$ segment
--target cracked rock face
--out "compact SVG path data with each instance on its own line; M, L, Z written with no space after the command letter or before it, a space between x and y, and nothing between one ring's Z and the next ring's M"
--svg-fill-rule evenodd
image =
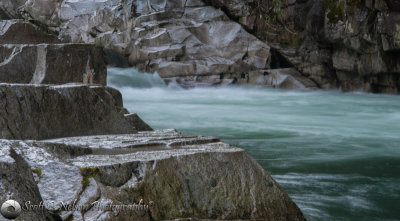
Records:
M360 90L377 93L400 93L400 60L398 55L400 51L400 3L396 0L378 0L354 1L350 0L338 1L304 0L290 0L283 7L283 23L287 28L280 26L273 28L261 17L251 16L251 10L255 8L254 1L241 1L235 0L231 1L221 0L207 1L208 4L223 8L231 18L239 22L256 35L265 38L272 48L277 50L290 65L298 70L305 76L317 83L320 88L340 88L345 91Z
M48 206L51 201L63 200L78 206L91 205L86 207L81 211L69 211L62 207L46 206L48 210L65 220L146 220L159 220L181 218L220 219L236 219L291 220L304 220L302 213L269 174L265 171L241 149L228 145L213 137L203 137L183 135L173 130L161 130L128 135L106 135L64 138L39 141L13 141L13 145L1 145L0 154L3 162L10 164L15 157L9 157L9 151L14 151L26 167L40 168L42 172L38 185L41 196ZM122 211L99 210L97 206L129 204L138 204L142 200L143 205L148 205L148 210ZM0 186L0 191L4 191L4 186Z
M40 85L6 84L0 84L0 137L4 139L43 139L83 135L134 133L136 128L125 117L126 110L122 106L122 100L120 92L110 87L97 86L75 85L62 85L56 86Z
M201 0L110 0L102 1L66 0L61 3L56 0L47 1L39 0L21 0L16 2L12 0L1 0L0 7L11 17L22 18L37 21L52 30L60 33L60 37L75 43L95 43L124 56L129 63L144 71L151 72L157 71L164 78L172 78L188 76L193 76L199 82L210 84L215 83L201 76L214 76L230 73L239 73L245 71L269 68L271 57L269 46L248 33L238 24L230 20L222 11L206 5Z
M44 32L47 30L38 27L28 22L21 20L0 20L0 44L38 44L45 43L49 44L62 43L55 35L48 34Z
M0 22L0 82L15 83L48 84L81 83L93 83L106 85L106 67L102 49L94 45L86 44L69 44L63 43L54 35L46 33L44 29L23 20L5 20Z
M0 82L14 83L49 84L80 83L94 83L106 85L106 67L104 62L102 49L93 45L79 44L40 44L36 45L18 44L6 44L0 46Z

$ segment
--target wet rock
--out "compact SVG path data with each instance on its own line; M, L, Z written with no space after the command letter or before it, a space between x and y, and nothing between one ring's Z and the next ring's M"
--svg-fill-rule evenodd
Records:
M45 43L49 44L60 43L62 42L54 35L48 34L44 28L40 28L36 26L31 23L21 20L0 20L0 44L38 44Z
M304 89L308 88L311 89L315 89L319 87L312 81L304 76L294 68L285 68L283 69L276 69L260 71L254 71L249 73L248 78L246 83L254 85L262 85L267 86L284 89Z
M286 60L303 75L316 83L321 88L341 88L347 90L364 90L369 92L394 93L400 93L399 68L400 62L398 58L399 46L399 6L398 1L377 0L373 1L338 1L298 0L296 1L289 1L282 7L283 16L279 18L280 22L275 23L266 21L265 18L256 16L249 24L242 23L250 32L263 39ZM205 2L224 9L231 19L238 21L244 17L251 18L255 7L252 1L229 1L219 0Z
M110 0L98 2L94 1L76 1L68 0L63 2L38 0L32 1L19 1L3 0L0 7L12 17L22 18L40 23L49 29L58 32L60 38L77 43L95 43L123 56L128 59L129 63L146 72L157 72L164 78L207 75L217 75L223 73L233 73L245 70L265 69L269 67L270 59L269 46L248 33L238 24L229 20L223 11L207 6L201 1L194 0L154 1L141 0L133 1ZM113 57L107 60L112 61L115 56L111 53L107 54Z
M128 121L130 121L132 125L134 125L137 131L152 131L153 129L145 122L136 114L135 113L133 114L126 114L125 117Z
M197 86L228 85L247 85L245 84L254 85L258 85L277 88L288 89L317 89L318 85L308 78L304 76L294 68L282 68L280 69L270 69L258 70L247 72L214 75L194 76L176 77L170 78L166 78L166 82L170 83L174 82L184 87L185 88L189 88Z
M253 29L255 16L254 14L250 16L251 12L251 8L245 1L239 0L203 0L209 5L211 5L224 11L229 17L238 22L242 25L247 29L251 30ZM250 1L248 2L252 2L254 1Z
M138 204L142 199L142 204L149 205L149 211L101 211L91 208L82 214L69 213L69 215L79 220L81 216L88 220L131 220L137 218L143 220L156 220L198 217L205 219L254 219L277 220L305 220L300 211L269 174L265 171L241 149L230 146L213 137L203 137L183 135L173 130L162 130L128 135L109 135L63 138L37 142L37 148L47 148L53 145L62 145L52 151L57 151L69 147L91 149L92 153L65 158L62 162L90 171L97 171L87 188L90 194L83 192L81 196L91 202L101 202L106 205L130 204Z
M62 85L56 86L40 85L6 84L0 84L0 132L1 138L10 139L41 139L84 135L107 134L134 133L134 128L124 116L126 111L122 106L122 101L121 94L116 90L108 87L96 86L74 85Z
M0 140L0 203L2 204L7 200L14 200L18 202L20 206L26 208L26 205L40 205L42 198L33 176L32 173L32 168L13 148L19 144L17 142L4 140ZM51 220L57 220L45 209L41 210L36 210L22 211L16 220L30 220L34 221ZM9 220L0 215L0 220L4 221Z
M15 83L52 84L77 83L94 83L106 85L106 68L102 49L93 45L81 44L41 44L35 45L7 44L5 45L0 45L0 82Z
M78 168L68 165L56 157L50 154L42 148L38 148L36 142L28 142L27 143L23 142L19 142L14 148L17 153L28 163L30 167L40 171L37 181L37 185L40 191L40 194L43 199L43 205L45 205L48 210L55 211L62 209L63 205L71 204L78 198L82 188L82 178Z

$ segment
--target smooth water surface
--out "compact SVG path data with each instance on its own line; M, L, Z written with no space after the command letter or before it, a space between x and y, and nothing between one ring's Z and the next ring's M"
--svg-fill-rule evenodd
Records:
M125 69L109 68L109 84L121 90L125 106L131 112L137 113L155 129L175 128L184 133L217 136L229 143L245 149L272 175L298 205L304 213L308 220L400 220L400 96L357 93L343 93L335 91L288 91L258 87L213 87L189 89L181 89L177 86L165 86L157 75L139 73L133 69Z

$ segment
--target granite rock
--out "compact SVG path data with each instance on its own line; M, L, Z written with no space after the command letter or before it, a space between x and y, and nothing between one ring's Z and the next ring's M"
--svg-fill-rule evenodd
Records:
M400 93L399 49L400 17L399 4L397 0L354 1L350 0L337 1L305 0L296 0L288 1L282 6L283 14L276 23L272 23L260 16L253 17L256 1L231 1L217 0L215 1L205 1L210 5L222 8L226 11L230 18L241 23L252 33L268 42L271 47L279 56L272 56L286 64L277 68L285 68L292 67L297 69L301 74L315 82L320 88L340 88L346 91L359 90L378 93ZM250 18L247 23L240 22L240 19L245 17ZM274 67L273 60L270 67Z
M45 43L49 44L62 43L57 37L56 35L47 33L47 29L36 26L29 22L22 20L0 20L0 44L38 44Z
M39 85L7 84L0 84L0 132L0 137L6 139L43 139L83 135L132 133L135 132L134 126L123 116L127 112L122 106L122 101L121 94L113 88L100 86L74 85L61 85L57 86Z
M248 220L252 219L275 220L304 220L302 213L277 183L243 150L224 143L213 137L201 137L181 134L173 130L162 130L126 135L108 135L62 138L35 142L36 147L54 156L63 155L58 161L88 172L82 179L88 179L87 185L77 198L79 202L103 203L104 205L139 204L141 200L143 205L148 205L148 210L126 211L99 211L92 207L81 213L65 212L63 217L67 219L82 220L82 216L86 220L160 220L180 218L222 219L239 219ZM45 185L38 187L44 192Z
M59 33L60 39L77 43L94 43L104 47L109 51L122 55L133 65L146 72L157 72L164 78L189 76L216 75L268 68L271 58L269 46L256 38L239 25L228 18L223 11L207 6L201 0L164 0L160 1L146 0L111 0L101 1L67 0L62 2L55 0L48 1L38 0L1 0L0 8L7 13L9 17L20 18L42 24L49 30Z
M34 45L26 44L5 44L0 46L0 82L14 83L49 84L82 83L95 83L105 85L107 72L102 49L94 45L84 44L38 44Z
M0 140L0 202L1 204L10 199L18 202L21 208L27 205L39 205L43 200L33 176L31 166L12 148L19 145L18 142L4 140ZM30 220L34 221L51 220L57 220L45 208L41 210L28 210L21 213L16 220ZM0 215L0 220L5 221L9 220Z

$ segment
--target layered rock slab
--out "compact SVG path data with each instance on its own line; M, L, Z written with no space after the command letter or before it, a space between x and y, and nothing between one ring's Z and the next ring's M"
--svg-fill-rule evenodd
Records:
M56 37L58 36L47 33L45 29L36 26L31 23L27 22L23 20L0 20L0 44L38 44L45 43L50 44L63 43Z
M108 135L64 138L35 142L36 147L46 151L64 163L79 168L84 171L94 172L87 179L86 189L78 193L78 202L87 202L91 203L100 202L117 205L139 203L141 199L144 204L149 205L149 211L100 211L95 208L89 208L81 213L64 211L62 217L77 220L128 220L136 219L143 220L157 220L181 218L220 219L252 219L275 220L304 220L302 213L281 188L258 164L241 149L229 145L213 137L203 137L183 135L173 130L163 130L127 135ZM28 140L27 145L33 145Z
M35 45L21 44L5 44L0 46L0 82L14 83L49 84L80 83L95 83L105 85L107 71L102 49L94 45L84 44L39 44Z
M7 139L44 139L62 137L85 135L106 134L120 134L133 133L136 131L133 125L123 116L128 112L123 108L121 94L113 88L93 85L89 86L76 84L70 85L60 85L56 86L42 85L6 84L0 84L0 138Z
M12 141L0 140L0 202L2 203L10 199L15 200L22 206L24 206L23 202L29 202L32 204L39 205L43 200L35 181L30 167L23 157L16 153L13 147L18 146L18 143ZM45 210L27 211L23 212L16 220L30 220L34 221L51 220L56 220L50 215L48 211L44 209ZM9 220L0 215L0 220L5 221Z

